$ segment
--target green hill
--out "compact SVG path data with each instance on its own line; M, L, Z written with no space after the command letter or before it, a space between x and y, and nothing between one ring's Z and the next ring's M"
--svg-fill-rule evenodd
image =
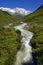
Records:
M41 5L38 9L29 15L28 15L24 17L24 21L30 23L28 22L32 23L30 22L40 23L38 24L43 23L43 5Z
M18 24L18 23L17 19L13 16L12 16L6 12L1 10L0 11L0 65L13 65L14 61L15 63L16 58L16 54L19 49L20 49L21 45L21 40L22 36L21 38L21 32L19 30L15 31L15 29L11 28L13 27L7 28L5 28L5 26L10 24L13 23L14 25Z
M13 23L15 26L18 22L15 16L13 16L4 11L0 10L0 25L6 25L12 23Z
M16 54L19 49L20 49L21 45L21 35L20 31L17 30L16 32L14 29L8 28L0 27L0 65L11 65L15 62L16 58Z
M33 39L31 40L33 48L33 53L35 56L36 61L37 65L43 65L43 5L41 5L38 9L29 15L25 16L23 20L24 22L28 23L28 30L32 31L34 34Z

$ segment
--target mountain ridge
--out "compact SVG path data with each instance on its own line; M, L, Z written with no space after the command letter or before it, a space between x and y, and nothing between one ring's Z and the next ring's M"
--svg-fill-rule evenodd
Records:
M29 11L23 8L13 8L15 9L8 8L0 7L0 10L5 11L11 14L12 15L18 15L18 14L23 16L27 15L31 13L31 11Z

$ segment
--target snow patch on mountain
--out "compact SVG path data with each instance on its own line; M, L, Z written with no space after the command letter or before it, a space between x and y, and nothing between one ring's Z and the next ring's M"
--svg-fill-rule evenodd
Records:
M23 16L27 15L31 13L33 12L27 10L23 8L17 8L19 7L12 9L13 8L8 8L0 7L0 10L5 11L6 11L12 15L19 14Z

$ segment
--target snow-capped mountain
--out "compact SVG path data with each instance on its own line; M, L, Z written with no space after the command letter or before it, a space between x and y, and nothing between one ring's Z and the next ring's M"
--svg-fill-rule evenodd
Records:
M27 15L31 13L31 11L29 11L23 8L13 8L15 9L8 8L0 7L0 10L6 11L12 15L14 15L19 14L23 16Z

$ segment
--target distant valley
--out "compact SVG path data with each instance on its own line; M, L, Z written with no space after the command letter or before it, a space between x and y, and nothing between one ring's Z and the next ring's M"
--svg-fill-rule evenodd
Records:
M17 52L21 47L22 42L21 41L22 38L21 33L19 30L16 30L12 27L19 25L23 23L27 23L27 30L33 32L34 34L34 35L30 42L31 42L32 47L32 51L33 57L35 61L34 61L36 65L43 65L43 4L39 7L37 7L39 8L32 13L33 12L29 11L21 8L12 9L8 8L2 8L1 6L0 11L0 60L1 58L0 63L1 61L0 65L13 65L11 64L15 63L16 59L16 54ZM4 27L8 25L9 25L9 27Z

